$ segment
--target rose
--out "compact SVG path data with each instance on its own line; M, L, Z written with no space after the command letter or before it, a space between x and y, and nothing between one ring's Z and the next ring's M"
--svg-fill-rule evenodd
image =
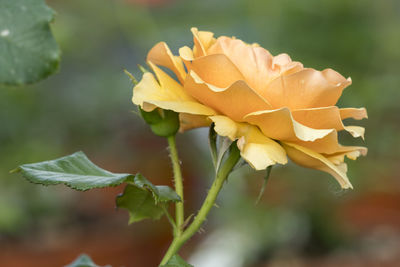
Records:
M247 44L240 40L223 36L216 39L211 32L199 31L193 27L194 49L185 46L179 49L179 56L174 56L164 42L157 43L148 53L147 60L154 73L144 73L142 80L134 87L133 102L146 111L152 111L157 107L179 113L182 131L193 128L208 126L214 121L216 131L219 135L228 137L232 140L238 140L237 145L243 158L258 171L276 163L287 164L287 156L301 166L322 170L334 176L343 188L352 188L351 184L346 176L347 168L344 158L356 159L360 154L365 155L367 151L366 147L350 146L343 146L338 143L338 131L347 131L354 137L364 137L364 128L357 126L344 126L342 120L347 118L360 119L366 118L367 114L365 108L339 108L335 106L344 88L351 84L351 78L346 79L332 68L321 71L304 67L301 63L293 61L287 54L271 55L268 51L256 44ZM158 66L166 67L176 75L175 80Z

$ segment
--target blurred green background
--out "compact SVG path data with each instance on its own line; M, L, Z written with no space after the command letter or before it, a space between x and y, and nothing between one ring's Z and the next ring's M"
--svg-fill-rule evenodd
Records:
M233 35L250 43L257 42L275 55L284 52L306 66L322 70L329 67L352 79L354 84L345 90L339 103L340 107L366 107L370 118L357 124L366 127L366 145L369 149L368 156L349 163L349 174L355 190L343 192L328 174L302 168L292 164L274 168L263 199L258 205L254 204L261 185L264 172L255 173L246 167L237 171L229 180L218 202L221 208L213 210L204 228L206 234L198 235L186 245L181 254L197 267L310 266L397 266L400 261L400 103L400 2L396 0L304 0L257 1L235 0L203 1L143 0L51 0L46 3L58 12L52 30L63 52L59 73L37 84L29 86L0 88L0 265L9 267L40 266L62 266L70 262L82 252L89 253L98 264L118 266L156 266L168 245L170 238L168 226L164 219L158 222L147 221L128 226L126 211L115 211L114 198L123 188L104 189L81 193L59 186L45 188L31 184L9 171L20 164L51 159L82 149L97 165L115 172L141 172L155 184L171 184L171 173L165 139L155 137L136 114L136 109L131 102L132 85L123 71L124 67L140 78L137 64L144 64L146 52L157 42L166 40L175 54L182 45L192 45L191 26L214 32L216 36ZM193 130L177 138L184 169L188 214L196 212L210 183L212 168L207 148L206 130ZM362 141L342 135L342 143L363 145Z

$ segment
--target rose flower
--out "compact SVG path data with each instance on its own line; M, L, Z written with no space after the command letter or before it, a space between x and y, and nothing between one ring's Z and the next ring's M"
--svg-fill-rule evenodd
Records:
M350 146L343 146L338 143L338 131L347 131L354 137L364 137L364 128L357 126L344 126L342 120L348 118L359 120L367 117L366 109L362 108L339 108L335 106L344 89L351 84L351 78L347 79L337 72L331 69L320 71L310 68L304 68L302 64L294 61L286 54L272 55L265 49L256 44L248 44L240 40L223 36L214 39L213 33L192 28L194 43L193 49L186 46L179 48L179 57L172 54L166 43L160 42L151 49L147 56L147 61L155 75L149 72L144 73L143 78L133 89L133 103L140 106L144 111L151 111L157 108L178 112L182 131L193 128L208 126L214 122L217 134L235 140L243 158L256 170L261 170L277 163L286 165L288 157L294 162L302 166L327 172L336 178L343 188L353 188L346 174L348 166L344 162L345 156L354 160L360 155L365 155L367 151L366 147ZM177 77L173 78L158 66L164 67L172 71Z

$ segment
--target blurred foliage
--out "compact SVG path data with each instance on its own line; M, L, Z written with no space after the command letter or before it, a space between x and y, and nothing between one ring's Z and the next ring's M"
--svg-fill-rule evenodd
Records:
M286 240L300 240L303 253L314 253L316 247L326 252L349 242L342 234L342 225L336 223L335 212L328 212L368 192L384 192L399 193L398 165L400 146L400 107L398 103L400 98L398 66L400 61L400 2L396 0L375 1L371 0L308 0L304 1L286 0L275 1L251 0L156 1L153 5L139 4L134 1L88 0L52 0L47 3L58 12L52 30L63 52L63 59L59 73L36 85L17 88L2 86L0 93L0 235L18 236L38 227L45 218L55 224L67 221L69 209L74 203L75 193L61 189L39 188L7 173L19 164L51 159L81 149L115 171L122 172L135 168L143 155L138 153L141 143L151 146L154 142L149 140L150 131L135 113L136 109L130 102L132 84L123 72L124 67L138 77L142 75L135 64L143 64L147 52L157 41L166 41L175 54L180 46L192 44L190 27L195 26L202 30L214 31L216 35L233 35L248 42L257 42L273 54L288 53L293 59L316 69L332 68L346 76L351 76L354 84L345 90L339 103L341 107L367 107L370 119L356 123L366 127L366 144L369 149L368 157L349 163L349 176L355 188L352 192L342 192L330 175L292 165L273 168L263 200L257 207L254 203L264 174L243 171L230 179L222 197L222 208L211 214L215 217L205 227L245 221L246 228L255 231L258 245L250 254L263 258ZM205 148L206 138L202 130L188 133L190 140L182 139L182 158L187 157L187 169L196 167L190 177L206 177L211 175L211 164ZM209 181L205 179L196 182L188 178L187 183L194 183L195 200L200 201ZM341 137L344 144L350 144L351 139L345 133ZM201 154L193 156L193 147L185 141L191 141ZM292 219L300 224L282 225ZM352 143L363 145L362 139ZM149 162L147 166L151 169L155 162ZM297 231L303 232L304 237L297 236Z
M52 35L49 24L53 19L54 11L47 6L43 0L36 1L28 0L16 0L12 1L0 1L0 84L15 85L21 85L36 82L45 78L57 70L60 58L60 51Z
M100 267L102 266L97 265L92 261L90 257L84 254L82 254L72 263L65 267ZM108 265L104 267L112 267Z

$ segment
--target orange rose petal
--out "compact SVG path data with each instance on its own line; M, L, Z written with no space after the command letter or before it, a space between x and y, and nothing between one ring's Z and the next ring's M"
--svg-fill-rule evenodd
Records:
M194 60L193 50L186 46L179 48L179 54L185 65L187 72L191 72L190 71L192 68L192 60Z
M215 124L215 131L221 136L225 136L233 141L238 140L237 145L241 153L241 155L255 170L261 170L277 163L284 164L288 163L285 150L276 142L262 134L260 130L255 126L245 123L238 123L225 116L218 115L209 117Z
M335 177L343 189L353 188L346 174L347 169L344 163L336 165L328 159L322 155L310 149L300 146L296 144L286 142L282 142L282 145L286 151L287 154L292 161L301 166L314 169L320 170L328 173Z
M339 148L338 138L337 133L337 131L334 131L329 134L323 138L316 140L313 142L301 141L297 141L296 144L305 147L314 151L318 153L325 153L332 154L337 152Z
M200 78L194 71L191 71L185 81L185 90L192 96L199 101L219 112L228 116L236 121L243 121L243 117L249 113L260 110L264 110L270 107L268 103L256 93L243 81L238 81L225 88L220 88L207 83Z
M180 112L203 115L213 115L217 113L209 107L208 107L201 104L185 93L181 85L160 69L153 65L153 67L157 74L160 80L160 84L150 72L144 73L142 79L133 89L133 96L132 100L134 104L141 106L146 111L150 111L157 106L163 109L172 110L176 112Z
M153 104L151 104L147 102L142 102L142 104L140 105L143 110L147 112L150 112L157 108L157 106ZM136 104L137 101L134 102L133 98L132 97L132 102Z
M207 116L200 115L196 115L185 113L180 113L179 115L180 123L180 127L179 131L182 132L196 128L205 127L209 127L211 123L211 120L207 118L209 117Z
M367 112L365 108L341 108L340 110L340 114L342 121L343 119L352 118L358 120L365 119L363 118L368 118Z
M294 73L299 71L303 69L303 65L299 62L295 62L291 60L290 56L284 53L283 53L273 57L272 68L272 69L277 70L280 75L286 75Z
M272 73L273 56L265 48L249 45L240 40L223 36L218 38L215 44L211 46L207 52L209 55L214 54L225 54L237 67L243 75L247 83L253 88L258 91L262 91L268 81L276 77Z
M193 54L197 57L203 56L207 55L207 49L215 42L215 38L212 36L215 35L211 32L205 31L198 31L198 29L192 26L191 31L193 35L194 45Z
M317 129L335 129L338 131L345 130L349 132L354 137L360 137L364 138L364 128L357 126L344 126L342 122L342 117L339 108L335 106L329 107L316 108L304 109L299 109L292 111L293 118L300 123L309 127ZM348 109L347 114L344 115L354 115L361 119L365 113L361 110L357 109Z
M247 83L255 90L261 94L265 89L269 82L273 80L280 75L293 73L303 69L303 65L298 62L293 62L287 54L281 54L275 57L272 56L269 51L257 45L250 45L240 40L223 36L218 38L214 44L209 48L207 52L209 55L214 54L224 54L236 65L243 75Z
M285 53L282 53L274 57L273 58L273 67L278 66L284 66L292 62L292 61L289 55Z
M266 136L278 140L295 141L299 140L308 141L314 141L317 139L323 138L333 131L335 129L314 129L306 126L294 120L290 111L287 107L275 110L267 110L254 112L249 114L245 116L245 120L248 122L258 126Z
M195 44L193 50L187 46L181 47L179 50L179 54L185 65L188 72L191 70L191 61L198 57L205 56L207 55L206 51L215 41L215 39L212 32L200 31L199 32L197 28L191 28L192 34L193 32L194 44Z
M292 110L299 109L323 107L334 106L341 95L344 88L351 84L351 80L345 78L334 70L328 69L320 72L313 69L307 68L292 74L281 76L270 82L266 88L261 94L275 108L288 107Z
M335 153L346 152L353 150L360 147L354 146L343 146L339 144L338 139L337 131L335 130L330 133L324 137L320 139L318 139L312 142L304 141L297 141L292 143L294 143L312 150L318 153L333 154Z
M353 148L349 150L344 152L340 152L332 154L321 154L323 155L332 162L336 165L338 165L344 162L345 155L348 159L355 160L360 156L365 156L367 153L368 149L364 147L350 147Z
M342 124L341 118L338 107L334 106L329 107L313 108L292 110L292 114L294 119L300 123L312 128L319 129L329 129L333 128L339 131L344 129L343 122Z
M149 61L155 64L166 67L173 71L181 83L182 82L183 82L186 76L186 73L181 58L178 57L173 55L168 46L165 42L161 42L157 44L149 51L149 52L147 56L147 61Z
M192 61L191 68L202 80L217 87L224 88L229 86L233 83L240 80L245 80L242 74L236 66L232 62L228 57L222 54L215 54L207 56L198 58Z

